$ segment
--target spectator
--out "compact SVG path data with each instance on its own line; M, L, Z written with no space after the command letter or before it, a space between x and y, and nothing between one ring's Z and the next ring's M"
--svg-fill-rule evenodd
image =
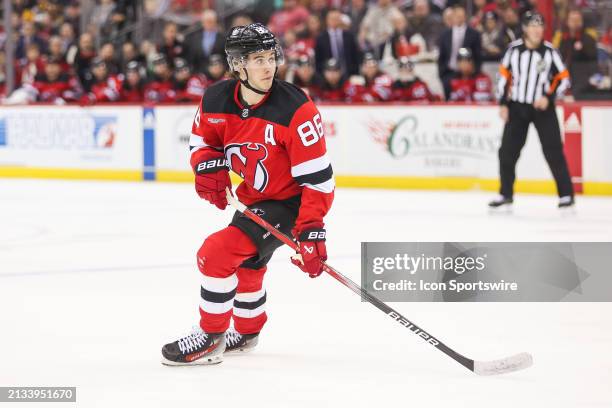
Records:
M70 76L68 72L62 69L63 60L54 58L50 58L47 62L43 72L38 74L33 85L36 91L36 101L58 104L62 105L68 102L74 102L79 99L81 92L80 87L76 78Z
M477 70L471 51L466 48L460 48L458 52L457 61L458 71L455 78L450 81L451 94L449 99L452 101L471 102L487 102L493 100L492 91L492 84L490 78L485 74Z
M112 0L100 0L99 4L95 6L91 18L92 30L100 35L100 37L103 41L107 41L116 36L116 35L122 27L125 21L126 17L123 10L117 5L116 1Z
M49 39L48 48L48 59L50 60L52 59L57 61L60 65L62 72L68 72L71 70L71 66L67 62L65 58L65 52L64 54L62 39L58 36L53 36Z
M247 14L241 13L235 15L232 19L229 27L244 26L246 26L254 22L252 18Z
M472 15L469 20L469 25L473 28L481 32L483 31L483 27L485 14L491 12L495 15L495 12L485 10L487 4L487 0L473 0L473 8Z
M166 102L171 102L175 101L176 93L173 88L173 73L167 60L163 54L159 54L153 61L153 77L145 87L145 102L153 103Z
M169 22L165 24L162 35L162 42L158 48L160 53L164 54L169 61L173 61L177 58L184 58L185 55L183 43L179 40L178 35L178 28L176 24L172 22Z
M513 0L496 0L486 4L482 9L482 13L486 13L490 11L495 12L498 16L502 16L505 12L507 10L511 8L519 12L519 5Z
M503 27L499 42L498 43L501 49L503 50L507 49L509 44L521 38L522 36L522 27L521 27L519 15L517 10L513 8L508 8L503 11L502 17L503 21Z
M304 28L300 33L293 30L288 30L283 38L284 48L284 52L288 59L296 59L303 55L314 55L316 42L317 37L321 34L321 22L318 16L312 15L308 17L307 22Z
M361 76L355 76L350 79L349 84L346 90L348 100L351 102L373 102L386 101L391 99L391 93L392 79L386 74L380 71L379 62L373 54L368 53L364 55L364 59L361 68Z
M212 85L217 82L226 79L227 75L226 62L223 56L224 55L216 54L209 57L209 63L206 69L206 77L208 82L208 86Z
M119 59L119 64L123 73L126 70L127 66L130 62L135 61L139 64L141 70L146 63L145 58L139 53L134 43L128 41L123 43L121 47L121 53Z
M21 59L26 57L26 50L30 44L35 44L38 46L38 50L42 53L46 51L45 42L38 34L34 22L24 22L21 30L21 34L18 39L16 44L15 51L15 59Z
M450 81L457 75L457 57L459 49L463 47L470 50L475 65L476 71L480 71L481 57L481 38L480 33L472 28L467 26L465 9L461 6L454 6L453 13L454 24L452 28L445 31L440 38L439 45L438 74L443 85L446 99L450 98Z
M343 77L340 65L338 61L334 59L327 60L324 65L323 82L319 94L320 101L335 102L345 102L347 94L345 88L347 84L345 78Z
M81 17L81 12L80 5L78 0L69 1L64 10L64 24L69 24L72 28L72 35L73 41L79 33L79 29ZM62 29L60 26L60 30Z
M583 99L586 93L593 91L593 89L589 82L590 77L598 72L597 60L597 45L593 30L585 29L583 19L582 12L577 9L573 9L568 12L566 23L566 28L561 32L556 33L553 43L559 50L564 63L570 73L570 77L572 81L572 93L576 99Z
M493 12L489 11L484 16L482 20L482 47L483 61L499 61L501 58L503 50L501 44L501 27L498 21L497 15Z
M6 97L6 78L5 65L6 63L5 52L0 50L0 102L1 104Z
M195 72L205 73L208 65L208 60L212 54L224 54L224 36L219 29L217 15L215 11L211 10L205 10L201 15L201 29L190 36L186 41L186 47L187 49L186 58Z
M359 69L359 51L356 39L350 31L344 30L340 27L341 21L341 12L337 9L331 9L326 16L326 31L320 34L316 41L315 49L316 67L318 72L322 73L324 69L324 62L332 58L340 62L341 70L345 76L356 75Z
M90 87L87 93L81 97L81 103L86 104L91 104L109 102L114 102L119 101L121 89L121 81L116 75L110 75L106 64L102 58L97 57L91 61L91 67L92 79L90 83Z
M454 22L454 13L453 8L448 7L450 8L443 9L445 10L442 13L442 20L444 28L445 29L452 29Z
M185 59L181 58L177 58L174 62L174 79L173 88L176 93L175 100L177 102L193 102L195 103L200 101L206 88L206 77L202 74L192 74L191 69Z
M316 71L314 60L303 54L297 61L292 83L302 89L314 100L319 100L320 98L319 94L322 83L322 80Z
M374 53L376 58L380 59L381 45L385 44L390 38L394 31L393 22L394 18L401 18L402 15L398 8L393 5L391 0L378 0L375 5L370 6L366 14L363 19L359 35L359 43L364 50Z
M120 72L119 65L115 56L115 48L113 44L109 42L102 45L99 51L99 56L103 59L106 64L107 69L110 75L116 75Z
M349 30L357 37L360 29L361 23L367 12L368 7L367 6L366 0L350 0L345 12L350 19L351 25Z
M413 4L413 9L408 18L408 30L410 34L408 37L415 34L418 34L422 36L425 42L428 51L430 51L437 47L437 41L444 28L441 17L436 14L432 14L430 8L428 0L415 0Z
M268 24L268 28L279 37L283 37L286 32L290 29L297 31L303 30L307 19L308 19L309 13L307 9L300 5L299 5L297 0L283 0L283 8L273 13Z
M426 45L423 37L419 34L412 34L407 27L407 22L403 15L401 15L394 17L393 22L394 33L384 46L383 50L381 53L385 62L390 62L395 66L395 60L403 56L412 56L426 50Z
M124 75L122 79L121 94L120 100L124 102L136 103L140 103L144 101L144 92L145 82L144 75L145 69L136 61L134 60L127 63Z
M90 69L90 65L96 54L94 46L93 36L89 33L82 33L79 39L78 46L71 47L67 54L67 62L74 67L77 77L86 91L89 91L93 78Z
M324 21L327 14L329 10L328 7L328 0L311 0L309 6L309 10L310 14L318 17L320 21Z
M71 46L75 45L75 32L73 26L69 23L63 23L60 27L59 32L59 36L61 40L62 44L62 50L65 56L68 52Z
M316 40L323 30L323 25L320 18L316 15L310 15L306 22L306 26L304 31L298 34L299 39L306 42L307 46L314 50L315 46Z
M392 100L397 101L419 101L423 102L428 101L433 101L438 100L430 91L426 83L419 78L414 72L414 63L407 57L401 57L398 62L399 67L397 80L392 84Z

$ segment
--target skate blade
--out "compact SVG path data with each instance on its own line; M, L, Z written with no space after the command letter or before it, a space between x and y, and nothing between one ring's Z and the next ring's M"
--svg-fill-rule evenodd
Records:
M500 215L513 214L513 208L512 204L508 204L498 207L489 207L489 214L494 215Z
M177 362L169 360L162 356L161 361L162 364L168 366L187 366L210 365L215 365L223 362L223 355L218 355L216 356L212 356L199 359L192 362Z
M238 355L252 352L255 348L256 347L252 347L248 348L243 348L226 351L224 353L225 356L230 355Z
M558 209L560 214L562 218L567 217L572 217L576 215L577 213L575 205L573 205L569 207L563 207Z

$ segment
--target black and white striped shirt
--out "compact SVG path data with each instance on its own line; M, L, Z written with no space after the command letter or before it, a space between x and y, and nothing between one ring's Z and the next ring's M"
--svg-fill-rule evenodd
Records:
M551 43L543 41L537 49L528 49L523 40L520 39L511 43L502 60L499 70L500 74L497 88L498 98L503 105L511 101L530 104L545 95L554 101L555 96L560 96L569 86L569 72L565 67L558 52Z

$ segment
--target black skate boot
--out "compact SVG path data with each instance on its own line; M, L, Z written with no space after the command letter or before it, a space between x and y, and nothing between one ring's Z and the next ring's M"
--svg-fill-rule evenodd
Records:
M562 209L566 209L571 208L575 205L575 201L573 196L564 196L559 198L558 208Z
M249 334L242 335L236 331L231 327L225 334L225 339L226 345L225 354L231 354L243 352L248 352L254 349L258 343L258 339L259 333Z
M513 199L508 197L505 197L501 195L499 195L493 200L488 203L488 206L490 210L495 211L511 211L512 209Z
M191 333L174 342L165 345L162 349L162 364L174 366L187 365L202 365L217 364L222 362L225 349L225 337L223 333L206 333L199 327L194 327Z

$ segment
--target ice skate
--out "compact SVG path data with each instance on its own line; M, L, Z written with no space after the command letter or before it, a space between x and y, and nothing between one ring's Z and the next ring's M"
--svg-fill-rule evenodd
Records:
M162 349L162 364L174 366L191 365L204 365L217 364L222 362L225 349L225 337L223 333L205 333L201 328L196 326L191 333L174 342L165 345Z
M488 203L489 210L493 213L511 213L512 211L513 199L500 195Z
M235 354L249 352L253 350L258 343L258 339L259 333L249 334L242 335L232 328L230 328L225 334L225 339L226 345L225 354Z
M564 196L559 198L558 207L562 217L570 216L570 217L576 214L575 200L573 196Z

